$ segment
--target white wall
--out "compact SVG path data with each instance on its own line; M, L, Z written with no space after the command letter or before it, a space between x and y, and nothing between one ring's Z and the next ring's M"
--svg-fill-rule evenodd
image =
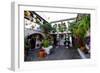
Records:
M11 13L10 15L11 11L10 12L11 8L11 0L1 0L0 3L0 73L11 73L13 72L8 69L9 67L10 69L10 63L11 59L10 61L11 57L10 58L11 51L11 35L10 37L11 31L10 32L11 28ZM97 11L98 15L97 16L98 24L94 24L97 26L94 27L97 32L93 34L95 35L95 36L94 40L95 40L97 44L95 45L94 46L99 49L98 52L100 51L99 41L100 39L99 40L100 36L99 32L100 30L100 26L99 28L100 24L100 3L99 5L100 1L99 3L100 0L33 0L35 2L32 2L36 5L47 5L51 6L50 5L62 6L71 5L69 4L74 5L78 5L78 6L82 5L86 6L84 5L89 6L96 6L94 7L98 8L98 13ZM82 67L78 68L72 67L72 68L70 67L66 69L67 68L62 67L62 69L60 69L54 68L56 69L41 70L29 71L32 73L97 73L99 72L97 67L84 67L84 68ZM100 62L100 58L99 57L98 62ZM100 63L98 63L99 65L99 69L100 67ZM24 72L26 71L23 72L27 73L25 72L29 73L28 71ZM30 0L26 0L27 1L32 1ZM22 1L26 1L24 0L22 0Z

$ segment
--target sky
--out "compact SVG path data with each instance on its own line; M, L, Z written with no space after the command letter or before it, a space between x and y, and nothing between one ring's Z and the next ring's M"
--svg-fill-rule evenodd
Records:
M56 13L44 12L35 12L38 14L43 18L49 22L60 20L72 18L77 17L77 14L67 13Z

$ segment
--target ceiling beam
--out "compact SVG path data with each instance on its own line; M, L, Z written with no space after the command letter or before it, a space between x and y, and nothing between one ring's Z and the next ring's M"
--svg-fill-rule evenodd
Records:
M73 18L65 19L54 21L53 21L49 23L54 23L58 22L67 21L76 19L76 17Z

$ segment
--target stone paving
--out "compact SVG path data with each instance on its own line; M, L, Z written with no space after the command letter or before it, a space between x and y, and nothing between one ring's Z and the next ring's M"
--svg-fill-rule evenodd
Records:
M25 61L35 61L48 60L68 60L77 59L81 59L81 58L77 50L78 49L72 48L66 48L63 46L61 46L57 48L52 48L52 52L43 59L40 60L38 57L38 55L37 55L40 49L37 49L31 50L27 53L29 54L26 59Z

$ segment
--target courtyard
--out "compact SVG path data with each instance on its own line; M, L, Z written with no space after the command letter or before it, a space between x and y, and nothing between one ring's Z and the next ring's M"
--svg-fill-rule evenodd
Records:
M66 60L85 59L89 59L90 57L90 24L90 14L82 14L76 13L76 14L58 13L54 12L54 13L41 12L29 11L24 11L24 26L25 24L24 33L24 61L28 61L28 62L32 61L36 61L59 60Z

